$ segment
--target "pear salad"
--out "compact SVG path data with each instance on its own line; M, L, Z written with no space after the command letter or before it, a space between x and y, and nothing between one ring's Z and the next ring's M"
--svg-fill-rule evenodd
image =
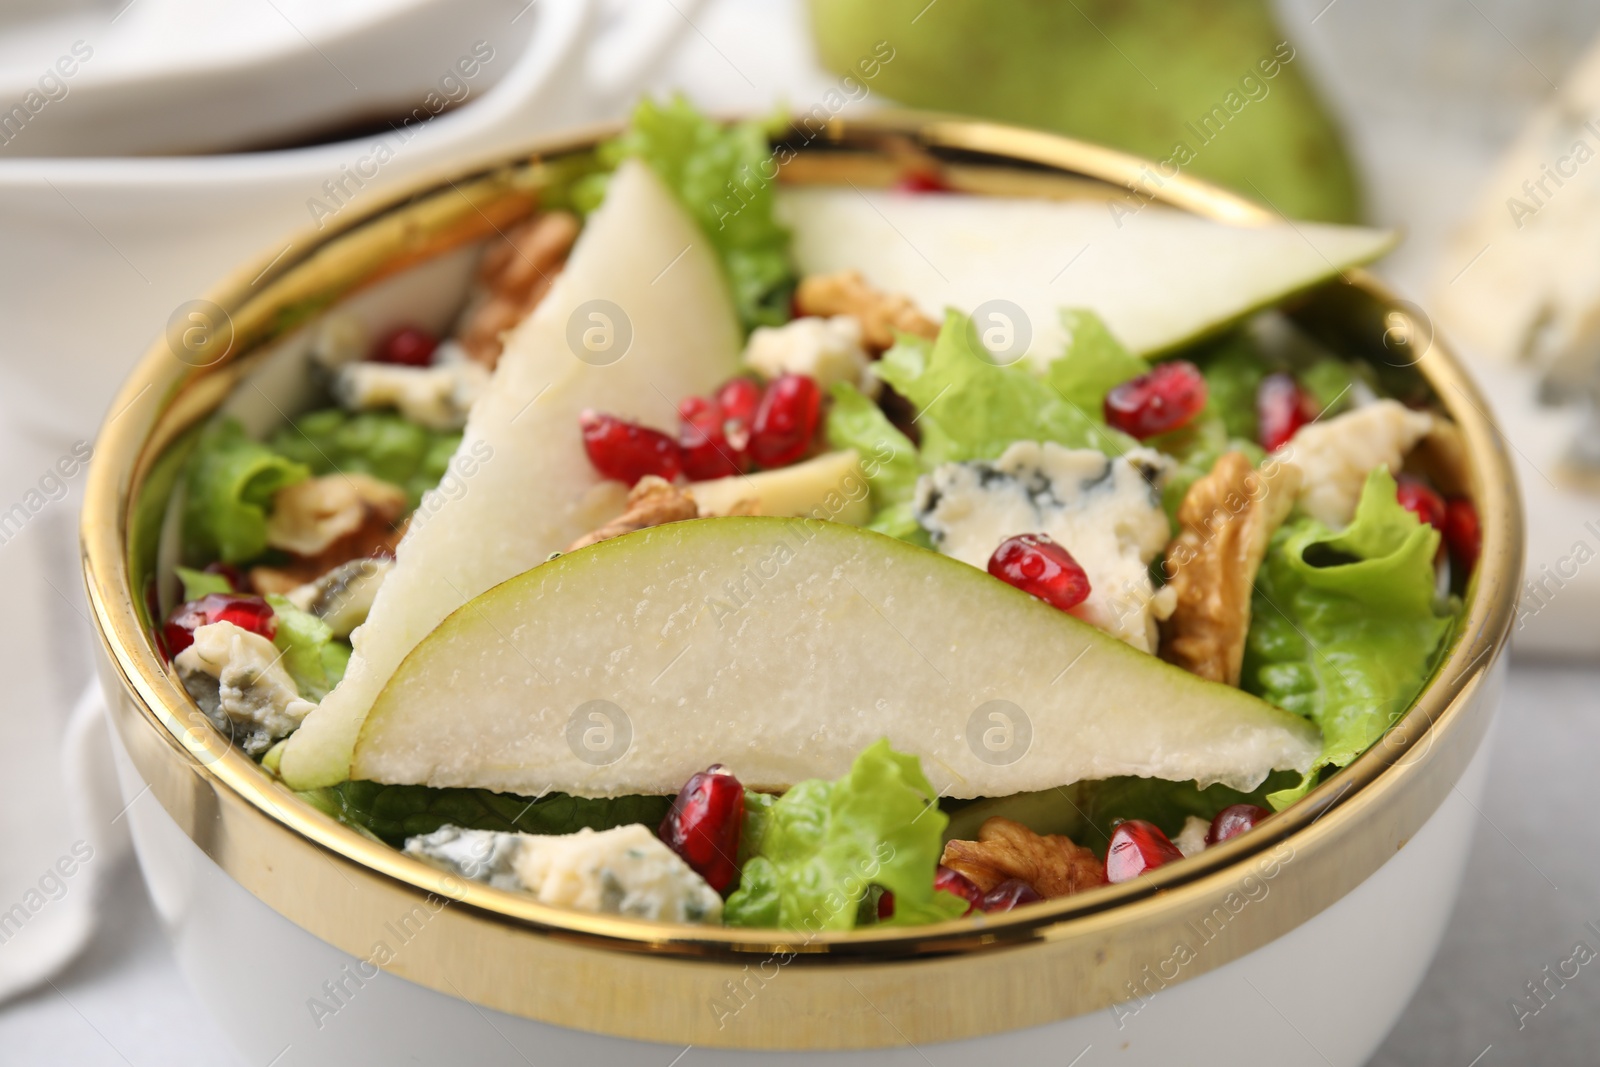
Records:
M202 713L268 773L334 818L431 865L551 905L670 922L817 931L958 919L1117 884L1251 830L1377 742L1418 695L1451 633L1480 546L1475 506L1430 477L1460 441L1419 378L1344 355L1285 311L1287 300L1387 251L1390 233L1318 224L1228 226L1149 204L1133 219L1108 216L1105 201L965 195L920 156L889 189L754 180L778 159L762 123L718 124L677 100L642 103L622 136L547 172L535 209L489 238L366 287L305 323L188 440L161 547L156 642ZM270 372L296 396L253 410Z

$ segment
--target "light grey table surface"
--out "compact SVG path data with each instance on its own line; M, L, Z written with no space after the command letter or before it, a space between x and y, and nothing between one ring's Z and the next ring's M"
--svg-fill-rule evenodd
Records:
M1600 952L1600 940L1586 924L1600 921L1600 822L1591 811L1600 754L1600 666L1562 665L1518 659L1510 672L1507 700L1495 734L1491 777L1469 865L1440 953L1417 995L1374 1060L1374 1066L1494 1067L1501 1064L1590 1065L1600 1062L1600 961L1584 968L1536 1014L1519 1014L1514 1005L1534 1006L1526 985L1571 954L1580 940ZM1418 293L1445 233L1474 194L1485 168L1525 115L1600 28L1600 5L1576 0L1281 0L1280 11L1343 114L1369 182L1377 221L1406 224L1411 239L1385 269L1401 288ZM177 971L135 869L120 872L101 935L91 949L49 987L0 1009L0 1064L223 1066L238 1062ZM664 84L690 84L704 102L731 106L770 100L778 88L795 102L816 80L791 53L772 60L773 42L798 26L790 0L723 1L701 17L682 57L663 75ZM1249 1026L1249 1007L1236 1024Z

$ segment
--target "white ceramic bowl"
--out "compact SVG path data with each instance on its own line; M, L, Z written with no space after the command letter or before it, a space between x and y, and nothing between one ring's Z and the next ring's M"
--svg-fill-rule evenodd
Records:
M1402 1011L1436 948L1460 881L1487 766L1483 744L1500 694L1502 653L1521 561L1520 513L1508 461L1470 383L1442 348L1408 355L1461 430L1464 452L1443 475L1449 489L1473 494L1484 523L1483 555L1445 658L1415 706L1378 746L1260 829L1132 882L1009 912L909 930L873 929L815 937L655 924L550 909L518 895L460 882L338 825L277 784L212 730L151 649L143 606L176 440L215 408L244 374L280 378L290 405L305 331L281 325L290 313L351 293L344 305L380 323L417 310L424 291L444 315L467 279L476 232L440 187L492 213L538 182L542 168L594 143L595 133L530 149L505 166L419 187L411 198L311 240L309 255L245 268L211 295L232 322L225 358L181 361L160 342L124 389L99 440L83 517L86 574L125 795L156 798L128 809L141 863L187 974L251 1063L809 1063L969 1064L976 1058L1067 1064L1361 1064ZM886 182L907 139L950 158L957 184L972 191L1097 195L1138 175L1141 161L1069 140L996 126L909 117L837 122L786 169L786 180ZM1404 334L1405 310L1360 274L1309 293L1293 311L1309 329L1339 335L1342 350L1385 358L1385 340ZM1267 218L1260 209L1199 183L1176 179L1162 189L1168 202L1244 226Z

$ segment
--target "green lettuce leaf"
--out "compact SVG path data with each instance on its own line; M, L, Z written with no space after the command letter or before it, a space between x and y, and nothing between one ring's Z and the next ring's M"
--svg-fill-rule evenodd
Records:
M748 805L743 848L747 856L738 889L729 897L723 913L725 924L819 931L852 929L859 921L860 905L874 885L893 891L896 902L892 923L905 925L938 921L963 914L967 902L933 887L946 819L916 757L894 752L883 738L858 756L848 774L837 781L809 780L798 784L777 799L755 799Z
M1355 400L1354 387L1362 378L1356 369L1341 360L1331 357L1318 360L1301 370L1297 375L1298 382L1311 396L1319 413L1319 418L1331 418L1351 408Z
M420 502L422 494L437 486L462 437L459 432L431 431L394 412L381 411L350 413L336 407L308 413L279 429L270 440L272 450L301 464L319 476L337 472L362 472L405 489L412 509Z
M1068 447L1088 447L1118 454L1137 443L1125 435L1109 429L1052 383L1021 364L999 366L987 359L966 315L951 309L934 343L903 334L878 364L878 374L917 409L922 461L927 467L945 462L997 458L1010 444L1020 440L1052 441ZM1074 395L1083 396L1088 386L1070 382Z
M227 578L219 574L213 574L178 565L175 571L182 585L184 601L194 601L206 595L216 593L229 594L234 592L233 586Z
M1299 787L1272 794L1269 799L1279 808L1304 794L1324 766L1344 766L1371 746L1411 704L1432 671L1442 641L1452 627L1455 604L1436 604L1434 561L1440 534L1398 503L1394 478L1381 466L1370 473L1352 524L1338 532L1304 516L1283 526L1275 535L1257 582L1241 687L1316 723L1323 733L1323 754Z
M300 610L281 595L269 595L266 599L274 611L276 625L274 644L281 652L281 661L304 698L318 703L342 679L351 654L351 646L345 642L335 639L328 624L315 616Z
M1258 437L1257 395L1261 381L1276 367L1244 331L1235 331L1189 355L1201 370L1206 382L1208 395L1205 415L1219 419L1227 436L1253 441Z
M1097 314L1085 309L1065 309L1059 314L1069 340L1065 351L1048 365L1044 378L1065 400L1074 405L1093 421L1103 423L1103 405L1106 394L1117 385L1147 372L1151 368L1147 361L1126 349L1112 334Z
M192 560L243 562L261 555L266 549L266 524L273 497L281 489L310 477L310 468L248 437L237 419L222 420L202 435L190 459L186 477L183 522L184 558Z
M787 322L796 276L789 252L790 234L775 218L776 161L768 140L769 124L749 120L725 126L700 113L681 95L661 104L644 98L635 109L628 129L617 139L600 147L601 161L612 168L628 157L641 158L665 182L708 238L723 267L741 321L747 331L759 325L775 326ZM578 198L585 207L596 203L603 192L602 178L592 181Z
M552 792L536 799L481 789L438 788L416 785L388 785L356 779L298 795L331 816L399 848L411 836L430 833L448 824L473 829L542 834L569 834L586 827L599 831L635 822L656 827L666 815L673 798L637 795L603 799L579 798Z
M870 501L875 513L910 500L921 469L917 447L893 425L877 404L848 383L839 381L830 388L832 399L825 427L826 440L833 449L853 449L860 455L870 490Z

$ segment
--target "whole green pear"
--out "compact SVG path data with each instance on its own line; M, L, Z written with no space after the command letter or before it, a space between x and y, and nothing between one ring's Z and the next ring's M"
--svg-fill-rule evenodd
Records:
M1361 214L1358 180L1338 129L1308 80L1302 58L1280 29L1264 0L881 0L810 0L812 24L821 60L827 67L864 85L867 92L911 106L972 115L1055 131L1129 151L1164 164L1163 173L1190 173L1224 185L1292 217L1337 222L1355 221Z

